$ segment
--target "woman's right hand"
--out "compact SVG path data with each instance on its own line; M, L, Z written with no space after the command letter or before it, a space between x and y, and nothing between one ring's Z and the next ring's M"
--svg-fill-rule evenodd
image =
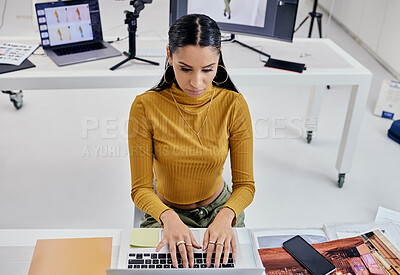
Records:
M161 214L160 218L164 225L163 238L156 248L156 252L160 251L160 249L166 245L169 245L173 266L177 269L178 265L176 251L177 247L182 258L183 266L185 268L194 266L194 256L193 247L200 249L202 248L196 241L192 233L188 227L184 224L176 213L171 208Z

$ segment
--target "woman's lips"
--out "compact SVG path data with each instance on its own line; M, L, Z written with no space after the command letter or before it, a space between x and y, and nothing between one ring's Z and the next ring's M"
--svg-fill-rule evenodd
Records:
M199 95L203 93L203 90L188 90L189 93L195 95Z

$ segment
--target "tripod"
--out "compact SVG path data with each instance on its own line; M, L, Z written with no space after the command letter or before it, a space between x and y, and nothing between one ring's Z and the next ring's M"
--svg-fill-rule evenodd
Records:
M318 3L318 0L314 0L313 8L312 12L309 12L309 14L300 24L294 31L295 33L311 16L311 21L309 31L308 38L311 38L314 22L314 21L316 17L319 31L319 37L322 38L322 13L320 13L316 12L317 7Z
M139 0L135 0L130 2L131 5L134 5L135 9L134 12L126 11L125 12L126 15L125 22L128 26L129 40L129 52L123 52L123 54L128 57L127 58L110 68L110 70L114 70L116 69L127 62L134 59L154 65L158 66L160 64L159 63L152 61L136 57L136 37L137 23L137 19L139 16L140 11L144 8L144 4L143 1Z

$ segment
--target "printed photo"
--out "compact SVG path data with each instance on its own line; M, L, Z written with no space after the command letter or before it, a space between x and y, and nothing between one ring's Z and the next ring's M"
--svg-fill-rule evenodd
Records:
M383 275L385 274L373 256L361 237L356 237L352 238L342 239L311 245L336 267L335 274L346 274L361 275L376 274ZM262 262L266 270L266 275L285 274L309 274L309 272L304 268L282 247L275 248L259 249L258 251Z

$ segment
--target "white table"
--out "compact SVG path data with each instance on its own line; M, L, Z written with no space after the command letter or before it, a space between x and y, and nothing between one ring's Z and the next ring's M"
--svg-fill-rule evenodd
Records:
M0 274L17 275L28 274L37 239L49 239L80 238L112 237L111 268L120 268L126 264L126 257L130 251L130 229L39 229L0 229ZM249 232L247 228L237 228L238 246L241 250L241 258L244 263L242 267L247 265L250 266L261 265L258 259L254 258L254 253ZM152 251L156 248L141 248L142 251ZM207 229L198 229L203 232ZM119 256L120 252L125 255ZM120 251L120 247L125 248Z
M336 167L339 173L339 187L343 186L345 174L350 170L372 77L372 73L329 39L295 39L293 44L262 39L250 38L238 39L249 45L263 46L273 58L287 60L306 64L307 70L301 74L262 67L258 54L244 48L237 44L223 44L224 59L234 83L239 87L288 86L309 86L313 87L306 116L306 128L309 142L313 132L315 132L324 90L327 85L347 85L352 87L337 160ZM131 61L113 72L108 69L124 58L118 57L63 67L57 67L48 57L35 55L29 59L38 67L30 69L0 75L0 90L79 89L116 88L142 87L147 88L151 87L162 77L165 57L143 57L161 63L159 67L135 61ZM148 41L138 41L138 47L164 47L167 41L146 40ZM127 42L119 42L114 46L122 51L127 49ZM28 42L21 40L8 38L3 41Z
M122 229L14 229L6 230L0 230L0 274L17 275L28 274L37 239L79 238L108 237L112 237L112 245L111 268L116 268L118 263L119 251Z

